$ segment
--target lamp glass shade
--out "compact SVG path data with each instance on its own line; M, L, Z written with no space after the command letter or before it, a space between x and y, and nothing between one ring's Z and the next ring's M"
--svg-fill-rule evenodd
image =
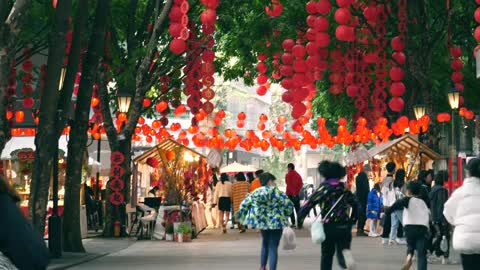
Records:
M66 73L66 69L67 68L63 67L62 66L59 80L59 86L58 90L60 91L63 87L65 79Z
M129 109L131 101L131 96L127 95L119 95L117 96L118 102L118 111L121 113L127 113Z
M475 56L476 60L476 78L479 79L480 79L480 49L476 50Z
M422 105L415 105L414 108L413 108L416 119L418 120L423 117L426 113L426 107Z
M454 110L459 108L460 92L456 90L455 90L448 93L448 98L451 109L453 109Z

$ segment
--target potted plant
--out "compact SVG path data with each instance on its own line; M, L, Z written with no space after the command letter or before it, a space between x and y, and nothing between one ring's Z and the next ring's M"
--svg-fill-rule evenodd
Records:
M190 226L185 225L183 239L184 242L190 242L191 239L192 229Z
M177 232L178 242L181 243L183 242L185 230L185 226L186 225L182 224L178 226Z
M174 239L174 228L173 224L169 223L167 226L166 230L166 234L165 239L167 241L173 241Z

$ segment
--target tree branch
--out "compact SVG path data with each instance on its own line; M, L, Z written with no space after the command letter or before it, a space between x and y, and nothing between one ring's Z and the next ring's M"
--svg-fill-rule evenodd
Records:
M31 5L32 0L19 0L15 1L10 13L5 22L9 27L11 32L15 34L19 33L21 29L21 26L27 21L24 17L22 21L22 16L26 13L28 9Z
M152 0L149 0L146 7L143 18L142 22L139 28L138 27L136 38L137 42L141 42L149 32L146 29L150 20L155 9L154 5L156 1Z
M102 68L99 73L98 93L100 100L100 104L103 120L104 126L110 147L112 151L119 148L117 137L117 132L113 123L110 107L109 101L110 101L108 93L106 77L105 70L106 69Z
M135 17L138 4L138 0L130 0L128 8L128 18L127 35L126 39L127 43L127 50L128 58L130 59L132 55L133 51L137 46L134 38L135 36L135 31L136 19Z
M137 71L136 82L136 87L135 85L136 93L132 103L129 113L128 122L124 130L126 138L129 138L133 133L135 127L136 127L141 111L143 101L145 94L148 90L146 86L147 83L145 79L146 75L147 75L149 66L153 58L153 55L156 49L156 45L160 30L163 24L167 21L168 15L173 3L173 0L167 0L164 5L162 11L155 21L155 25L151 37L147 46L147 52L143 59L141 64Z
M62 119L68 119L70 108L73 105L71 100L76 77L79 67L81 55L81 50L83 37L83 33L87 25L88 15L88 0L79 0L75 17L76 24L74 29L71 50L68 59L67 73L66 74L64 84L60 94L59 102L58 107L63 113ZM60 137L60 135L63 128L57 131Z

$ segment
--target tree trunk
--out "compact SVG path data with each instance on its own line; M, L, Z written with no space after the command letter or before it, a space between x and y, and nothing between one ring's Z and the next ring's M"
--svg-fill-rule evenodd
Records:
M65 199L63 228L64 238L64 250L68 252L85 252L82 242L80 224L80 192L82 169L84 153L86 146L90 107L93 85L96 73L98 68L100 56L103 52L108 11L109 0L97 2L94 30L91 38L83 74L81 78L77 99L74 123L71 128L68 146L67 172L65 184Z
M58 96L59 80L65 54L66 41L65 38L68 27L68 21L71 13L72 5L72 0L63 0L58 3L55 15L54 27L50 36L47 66L47 73L45 81L45 86L40 105L39 123L35 143L36 149L34 167L31 185L31 191L29 203L29 213L33 224L39 232L43 234L45 226L46 216L46 209L48 201L49 190L49 186L52 170L52 162L54 147L58 147L58 143L52 143L52 138L56 138L56 131Z
M14 49L18 41L18 34L21 30L26 20L27 22L26 14L31 5L31 0L25 0L15 1L13 7L10 11L7 9L8 3L0 0L1 4L0 5L0 154L3 150L6 143L10 138L10 131L6 117L7 103L8 105L7 94L7 87L8 77L10 73L10 65L12 60L15 55L15 51Z

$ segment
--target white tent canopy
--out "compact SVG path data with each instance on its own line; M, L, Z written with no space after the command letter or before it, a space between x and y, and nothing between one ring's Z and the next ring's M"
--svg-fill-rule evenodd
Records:
M241 164L236 162L233 163L228 165L224 167L219 171L222 173L229 173L246 172L255 172L257 169L247 166Z
M6 144L2 152L1 153L0 160L11 160L12 158L11 154L16 150L25 149L31 149L35 151L35 136L26 136L24 137L12 137ZM65 152L65 156L67 155L68 147L68 140L66 135L60 137L59 142L59 149Z

